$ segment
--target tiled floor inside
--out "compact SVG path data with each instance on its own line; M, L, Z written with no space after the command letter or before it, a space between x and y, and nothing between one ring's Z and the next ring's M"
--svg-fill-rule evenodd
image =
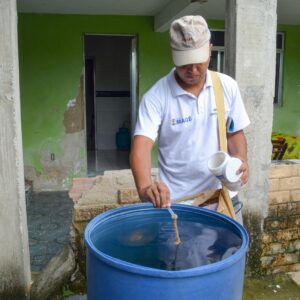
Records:
M73 202L68 196L68 191L63 191L61 192L48 192L30 193L27 202L27 216L29 236L29 242L31 265L31 272L39 272L44 268L51 258L55 256L63 247L65 245L69 243L70 237L70 231Z
M104 174L102 173L106 170L115 170L128 169L130 168L129 161L129 151L121 151L115 150L111 149L113 150L106 150L88 151L88 175L90 176L94 176L100 174Z

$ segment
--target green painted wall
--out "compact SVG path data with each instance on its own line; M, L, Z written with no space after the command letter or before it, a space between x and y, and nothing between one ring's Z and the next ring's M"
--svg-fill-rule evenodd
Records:
M283 64L284 69L283 78L283 84L282 105L274 108L273 131L300 136L300 50L300 26L294 26L280 25L277 30L285 33L284 61Z
M84 33L97 34L133 34L138 36L138 43L139 95L143 94L156 80L167 73L172 65L169 53L168 33L153 33L153 17L101 16L18 14L20 72L22 123L24 154L24 161L26 166L31 166L41 175L44 171L43 156L45 152L54 153L58 158L62 152L62 142L65 136L65 130L63 121L68 101L77 97L80 79L83 69L83 37ZM74 174L74 170L69 170L69 174Z
M138 87L140 96L157 80L162 76L168 73L172 65L169 47L168 33L153 33L153 21L152 17L59 15L27 14L19 14L18 19L20 72L22 124L25 166L32 167L38 176L45 174L45 157L50 153L55 153L57 161L63 165L63 150L66 133L63 121L68 102L78 95L80 80L83 70L83 37L85 33L94 34L133 34L138 36L138 63L139 77ZM285 32L285 52L283 86L283 103L281 107L276 107L274 111L274 130L282 132L300 135L299 105L300 89L300 65L299 58L300 38L300 26L279 26L279 30ZM82 166L74 171L74 166L64 166L63 176L68 183L73 176L84 175L86 171L85 158L86 160L84 141L80 146L80 154L78 159ZM209 21L209 27L216 29L224 27L224 21ZM47 172L44 181L62 171L56 165L56 171Z

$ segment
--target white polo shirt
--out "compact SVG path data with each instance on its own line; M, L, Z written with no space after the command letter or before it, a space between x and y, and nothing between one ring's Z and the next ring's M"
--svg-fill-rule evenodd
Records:
M173 69L169 74L158 81L143 97L139 107L139 113L134 135L143 135L155 141L158 137L158 164L160 181L166 183L170 190L172 202L182 197L195 194L204 191L221 187L219 181L212 175L207 166L207 161L212 154L219 150L216 105L210 72L207 72L206 81L203 89L198 97L182 89L176 81ZM234 132L243 129L250 124L236 81L227 75L219 73L223 88L227 123L227 131Z

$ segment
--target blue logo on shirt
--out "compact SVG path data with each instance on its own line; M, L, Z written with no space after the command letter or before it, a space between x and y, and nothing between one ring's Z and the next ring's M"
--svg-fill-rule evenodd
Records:
M171 125L176 125L188 122L191 122L192 121L192 117L190 116L186 117L178 118L174 119L176 118L171 119Z

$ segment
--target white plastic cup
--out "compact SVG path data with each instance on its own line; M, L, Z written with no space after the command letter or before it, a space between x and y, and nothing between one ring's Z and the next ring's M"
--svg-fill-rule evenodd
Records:
M226 186L229 190L233 191L237 191L241 189L242 185L240 178L243 174L237 174L237 170L238 171L242 163L240 159L234 157L230 157L226 152L218 151L209 158L208 164L208 168L222 183L222 185Z
M242 185L240 178L242 175L242 173L238 174L237 173L242 163L243 162L239 159L234 157L231 157L228 161L225 168L224 175L224 184L229 190L233 191L237 191L241 189Z
M225 170L226 165L230 157L227 153L222 151L218 151L212 155L208 161L208 169L216 176L222 176Z

